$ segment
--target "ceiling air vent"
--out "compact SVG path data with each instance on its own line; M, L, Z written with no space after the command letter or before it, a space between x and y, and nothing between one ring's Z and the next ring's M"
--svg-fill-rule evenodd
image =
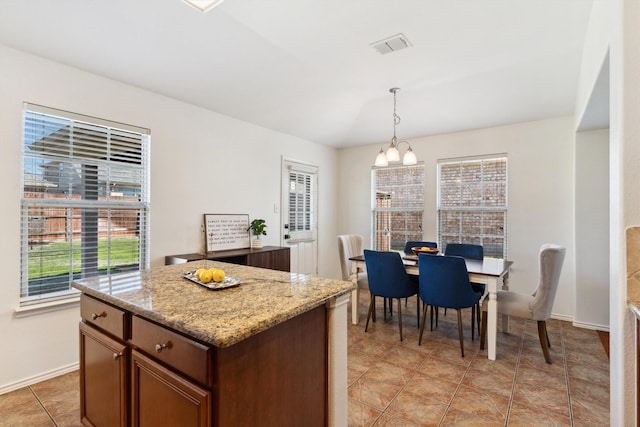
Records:
M388 38L374 43L370 45L380 54L386 54L407 48L412 46L406 36L401 33Z

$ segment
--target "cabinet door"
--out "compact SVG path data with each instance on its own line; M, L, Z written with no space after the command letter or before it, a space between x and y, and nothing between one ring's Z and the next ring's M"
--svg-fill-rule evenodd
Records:
M84 425L100 427L105 426L127 426L127 382L128 348L122 343L112 339L85 323L80 323L80 369L81 419Z
M159 364L135 350L132 350L132 426L145 426L182 427L209 426L211 418L211 393Z

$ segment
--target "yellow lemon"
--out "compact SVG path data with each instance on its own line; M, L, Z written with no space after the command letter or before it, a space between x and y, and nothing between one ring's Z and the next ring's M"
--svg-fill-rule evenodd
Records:
M206 270L205 268L198 268L194 274L195 278L199 280L201 275L203 271L207 271Z
M212 274L209 270L205 270L200 274L199 278L200 282L205 283L205 284L211 282L212 278Z
M216 269L213 274L212 277L213 280L218 283L223 281L225 277L225 273L224 271L220 269Z

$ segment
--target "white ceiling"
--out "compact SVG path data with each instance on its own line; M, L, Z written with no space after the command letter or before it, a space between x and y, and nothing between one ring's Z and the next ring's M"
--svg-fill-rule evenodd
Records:
M400 139L546 118L573 113L584 37L593 0L228 0L204 15L178 0L0 0L0 43L272 129L324 144L341 147L389 141L393 130L393 98L388 88L399 87L397 113L402 119L397 131ZM386 55L378 54L370 44L402 32L414 46Z

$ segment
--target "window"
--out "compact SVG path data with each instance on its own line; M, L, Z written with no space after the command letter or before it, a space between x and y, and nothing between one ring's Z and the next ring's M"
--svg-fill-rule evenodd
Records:
M22 220L21 229L21 305L68 297L76 292L70 285L74 279L147 268L149 264L148 236L149 224L149 152L150 136L148 130L25 103L23 126L23 189L21 203Z
M403 250L406 240L423 240L422 226L424 209L424 186L425 176L423 163L418 165L376 168L372 168L373 206L373 240L375 249L383 251L394 250Z
M317 167L297 164L293 165L288 165L288 190L289 208L288 213L289 221L287 225L289 229L288 233L291 242L314 239L316 231L316 193Z
M460 159L439 162L438 167L439 186L438 191L439 242L442 247L451 242L478 244L484 246L484 257L507 258L507 159L505 155L488 158Z

